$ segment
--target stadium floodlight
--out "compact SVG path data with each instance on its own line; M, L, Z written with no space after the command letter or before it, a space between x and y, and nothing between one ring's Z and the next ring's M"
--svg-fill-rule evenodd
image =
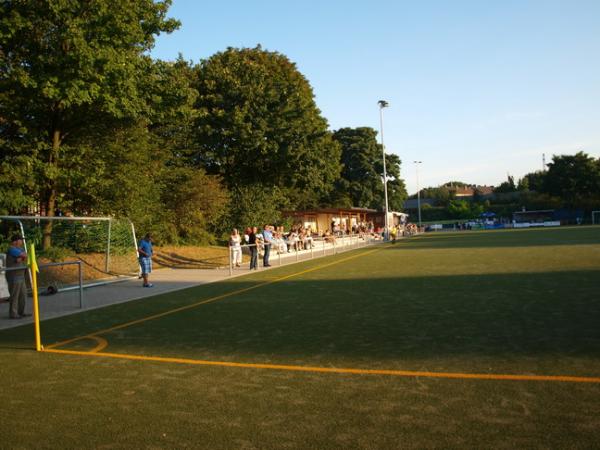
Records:
M383 109L389 106L388 102L384 100L379 100L378 103L380 110L380 131L381 141L383 156L383 177L384 191L385 205L384 234L384 238L386 241L389 240L389 226L388 222L389 218L388 207L387 177L386 166L386 158L384 141L383 126Z
M419 164L422 164L422 161L413 161L415 165L416 169L416 174L417 194L418 216L418 226L420 229L421 225L421 206L420 197L419 176Z

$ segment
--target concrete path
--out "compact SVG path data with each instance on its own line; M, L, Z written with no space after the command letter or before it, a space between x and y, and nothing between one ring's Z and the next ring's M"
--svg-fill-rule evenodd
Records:
M51 296L40 296L40 315L42 320L53 318L130 301L200 285L215 282L250 273L249 268L248 256L244 255L244 265L240 268L235 268L231 276L229 268L209 269L162 269L153 271L149 280L154 284L154 288L142 288L142 281L136 277L123 280L100 286L96 286L84 289L82 298L83 308L80 308L79 290L60 292ZM317 242L314 249L287 253L279 255L274 251L271 255L270 262L273 268L298 262L321 257L366 246L373 245L362 240L344 241L339 239L334 250L333 245ZM11 328L34 322L31 316L18 319L8 319L9 304L3 301L0 305L0 329ZM32 298L27 297L26 313L32 314ZM262 261L259 257L259 270L269 270L262 268Z

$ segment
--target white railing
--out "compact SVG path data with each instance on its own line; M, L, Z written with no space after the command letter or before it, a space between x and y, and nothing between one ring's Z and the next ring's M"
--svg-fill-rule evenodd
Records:
M245 244L237 246L229 246L228 250L229 260L229 274L233 275L235 263L234 260L234 253L240 250L242 257L252 258L252 249L256 249L256 256L257 260L256 269L259 267L258 260L261 256L261 249L263 261L262 267L265 267L264 260L264 246L270 245L268 265L270 266L271 258L276 259L279 266L283 264L282 260L292 258L296 261L312 259L329 255L334 255L341 252L355 249L371 245L377 242L384 242L380 239L376 239L371 235L366 233L362 234L344 235L340 237L321 237L305 239L305 240L300 239L294 242L284 241L275 241L269 244L262 243L256 244ZM253 261L242 263L245 266Z

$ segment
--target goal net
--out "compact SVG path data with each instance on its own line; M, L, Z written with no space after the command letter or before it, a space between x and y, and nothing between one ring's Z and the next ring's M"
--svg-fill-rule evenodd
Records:
M75 261L81 261L84 285L121 276L138 274L138 268L134 227L129 220L100 217L66 217L0 216L0 253L5 251L11 236L15 234L24 235L26 246L35 245L39 264ZM43 268L40 271L40 288L51 287L60 288L80 283L77 265L66 265Z
M592 211L592 224L597 225L595 224L600 224L600 210L596 210L598 211Z

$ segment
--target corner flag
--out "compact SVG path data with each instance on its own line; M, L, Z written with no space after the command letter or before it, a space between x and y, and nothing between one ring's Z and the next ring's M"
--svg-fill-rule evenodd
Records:
M32 285L33 307L35 331L36 351L42 351L43 347L41 343L40 325L39 306L37 280L37 274L39 273L39 269L36 258L34 244L31 244L28 254L28 266L30 270L32 281Z

